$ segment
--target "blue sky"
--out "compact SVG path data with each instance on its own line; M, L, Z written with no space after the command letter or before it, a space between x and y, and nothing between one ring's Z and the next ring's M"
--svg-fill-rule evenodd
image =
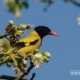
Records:
M51 29L56 32L61 36L59 37L51 36L47 36L43 39L43 43L40 49L42 51L48 50L51 54L51 58L49 63L44 63L40 68L35 70L34 68L31 72L36 72L37 76L36 74L35 80L53 80L80 80L80 75L72 76L70 74L70 70L80 70L80 27L77 23L77 17L79 16L80 12L80 7L78 7L74 5L71 3L67 3L67 4L62 1L64 0L55 0L55 2L54 4L50 6L49 10L46 12L42 11L42 10L45 6L45 4L41 3L40 3L36 0L30 0L30 5L29 9L25 10L26 9L21 10L22 15L20 19L16 19L13 14L10 13L5 10L3 4L3 0L0 0L0 34L3 34L4 32L4 28L8 21L12 19L15 23L17 25L21 23L28 23L35 24L35 27L39 25L43 25L47 26ZM7 68L4 64L1 68L0 66L0 72L1 74L14 75L13 71L12 73L12 68ZM26 30L22 37L26 35L30 31ZM30 78L31 74L30 74L28 78Z

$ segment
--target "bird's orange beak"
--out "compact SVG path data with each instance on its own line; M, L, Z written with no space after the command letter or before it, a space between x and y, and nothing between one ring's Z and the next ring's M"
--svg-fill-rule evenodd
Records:
M51 31L50 30L49 35L59 36L59 34L55 32Z

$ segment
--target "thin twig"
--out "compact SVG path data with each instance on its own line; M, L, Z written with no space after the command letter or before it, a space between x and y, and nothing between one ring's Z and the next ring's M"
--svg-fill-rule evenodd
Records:
M70 0L74 5L75 3L75 5L80 7L80 3L75 0Z
M31 78L29 79L32 80L33 80L36 74L37 73L33 73Z
M8 36L8 34L3 34L5 35L0 35L0 39L1 39Z
M27 71L26 75L28 75L33 68L34 66L32 62L30 62L30 66Z
M21 80L25 75L29 76L28 75L33 68L34 66L32 62L30 62L30 66L27 71L26 73L21 73L23 74L19 76L16 80ZM34 76L33 77L34 79Z
M16 78L16 77L5 75L0 75L0 79L12 80L15 80ZM22 80L27 80L25 79L19 79Z

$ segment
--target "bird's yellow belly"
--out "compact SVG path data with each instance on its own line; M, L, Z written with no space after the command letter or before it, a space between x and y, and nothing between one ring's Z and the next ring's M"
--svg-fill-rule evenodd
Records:
M33 46L25 47L20 49L19 52L27 55L28 53L32 53L33 52L40 47L40 43L38 44Z

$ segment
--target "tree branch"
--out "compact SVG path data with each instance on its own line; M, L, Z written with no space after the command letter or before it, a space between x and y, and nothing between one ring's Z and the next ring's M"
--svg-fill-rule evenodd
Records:
M32 62L30 62L30 66L27 71L26 75L28 75L33 68L34 66Z
M37 73L33 73L31 78L29 79L32 80L33 80L36 74Z
M0 75L0 79L12 80L15 80L16 78L16 77L4 75ZM22 80L27 80L25 79L19 79Z
M23 74L19 76L14 80L21 80L25 75L29 76L28 75L33 68L34 66L32 62L30 62L30 66L27 71L26 73L21 73ZM31 80L33 80L33 79L35 76L35 74L33 74Z
M80 7L80 3L75 0L70 0L73 4L79 7Z
M0 35L0 39L1 39L8 36L8 34L3 34L5 35Z

